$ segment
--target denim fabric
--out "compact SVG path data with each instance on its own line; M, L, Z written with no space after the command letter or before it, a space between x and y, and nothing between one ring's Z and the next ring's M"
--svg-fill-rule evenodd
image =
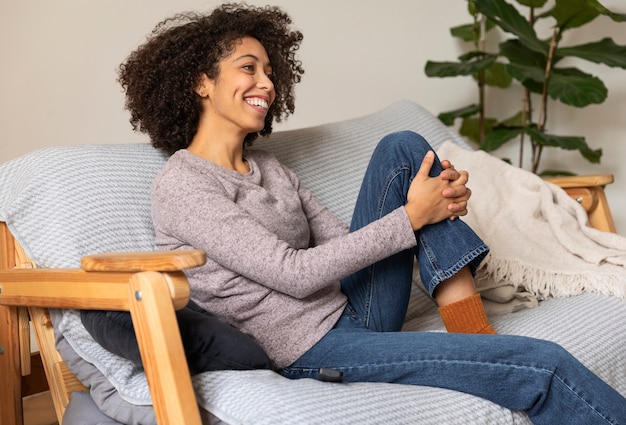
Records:
M350 302L336 326L321 340L292 365L279 372L289 378L316 378L321 367L343 371L345 382L386 382L440 387L476 395L513 410L524 410L535 424L626 424L626 400L557 344L525 337L501 335L474 335L427 332L399 332L406 313L410 293L413 258L417 256L422 280L431 294L437 284L467 265L474 271L488 250L476 235L458 219L431 225L415 233L419 244L415 249L395 255L343 280L342 287ZM356 206L351 229L355 230L405 203L407 190L425 152L430 148L424 139L414 133L402 132L385 137L373 154ZM438 161L431 174L438 175L441 169Z
M401 329L406 313L411 286L414 258L418 260L421 280L431 296L438 284L452 276L468 264L473 274L489 249L476 234L459 218L426 226L416 232L417 246L413 249L389 257L344 279L341 287L369 329L381 331L397 331ZM406 204L409 186L420 167L424 156L432 148L421 136L409 131L392 134L382 139L374 151L364 177L353 214L350 231L354 231ZM437 157L430 173L431 177L438 176L443 169Z

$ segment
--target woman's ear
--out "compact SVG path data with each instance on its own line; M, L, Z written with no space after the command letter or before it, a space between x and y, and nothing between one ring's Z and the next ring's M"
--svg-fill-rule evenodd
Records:
M207 88L210 82L210 81L206 74L202 73L200 77L197 85L195 89L196 94L201 97L204 98L204 97L208 97L208 90Z

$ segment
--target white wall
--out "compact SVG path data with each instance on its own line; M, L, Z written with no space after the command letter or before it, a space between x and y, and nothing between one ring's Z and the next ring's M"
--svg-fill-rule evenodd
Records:
M132 132L123 103L123 95L116 81L116 68L162 18L180 10L210 10L219 1L181 0L0 0L0 57L0 163L40 147L63 144L143 142L147 138ZM469 78L431 79L424 76L423 67L427 60L453 60L461 51L461 46L449 36L448 28L469 21L462 0L275 0L288 11L305 36L300 55L307 72L297 91L297 110L287 123L279 125L276 129L296 128L349 118L373 112L399 99L413 99L435 113L470 103L475 99L475 87ZM602 165L591 165L574 153L554 151L544 155L543 166L567 168L583 173L612 172L617 180L607 191L619 232L626 235L626 197L620 196L626 189L626 90L626 71L583 63L585 69L601 77L609 89L609 97L604 104L579 110L572 108L551 112L551 130L558 134L585 135L590 146L604 149ZM578 31L594 39L610 35L618 44L626 44L626 23L618 24L600 17L593 24ZM602 4L615 11L626 13L624 0L602 0ZM496 108L510 108L510 104L497 102ZM253 4L265 4L270 0L249 0ZM573 33L566 43L579 43ZM511 155L506 151L496 153L500 156Z

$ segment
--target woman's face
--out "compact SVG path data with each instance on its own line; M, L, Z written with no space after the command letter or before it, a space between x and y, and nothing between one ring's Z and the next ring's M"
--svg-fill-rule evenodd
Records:
M264 128L266 115L270 106L275 98L274 86L270 78L272 70L266 50L257 39L250 37L245 37L236 43L234 51L219 63L219 76L213 80L205 78L200 88L204 86L208 95L205 101L205 110L212 126L218 125L221 130L231 129L239 132L244 136L249 133L260 131Z

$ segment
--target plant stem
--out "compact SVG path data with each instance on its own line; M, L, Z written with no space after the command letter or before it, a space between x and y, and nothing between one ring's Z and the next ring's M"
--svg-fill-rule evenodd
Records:
M531 101L530 92L526 87L524 90L524 96L522 100L522 110L521 125L526 126L530 122L532 118L531 116L532 112L531 107ZM520 136L519 159L518 158L519 163L518 164L519 168L523 168L524 147L525 141L525 134L521 132Z
M537 122L539 131L544 133L547 122L548 94L548 86L552 68L552 63L557 44L557 40L559 35L559 30L557 26L555 26L553 32L550 42L549 50L544 75L544 80L542 94L542 104L539 113L539 117ZM540 146L536 146L536 142L533 141L533 148L532 169L533 173L537 172L542 150Z
M485 76L484 71L480 71L477 77L478 81L479 101L479 138L481 144L485 136ZM477 48L480 52L485 52L486 17L480 13L479 18L479 34Z
M548 93L548 89L549 81L552 69L552 63L557 44L558 28L555 26L550 42L549 50L544 75L544 80L542 94L542 106L540 110L538 122L538 130L543 132L545 128L547 121L547 113Z
M531 93L529 89L525 87L524 90L524 96L522 100L522 117L521 122L524 127L531 125L533 117L532 98ZM525 133L521 133L520 138L519 165L520 168L523 168L524 159ZM535 14L535 7L530 7L529 12L529 17L528 19L531 26L534 27L536 21ZM533 142L531 138L531 147Z

